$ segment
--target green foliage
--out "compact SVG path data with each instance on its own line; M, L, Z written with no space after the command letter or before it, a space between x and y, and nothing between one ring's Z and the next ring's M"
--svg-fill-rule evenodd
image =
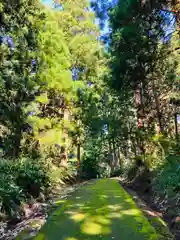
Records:
M0 163L0 198L1 212L9 215L10 216L14 216L20 209L21 201L24 197L22 190L17 184L16 182L17 166L15 162L5 161L6 160L1 160Z
M0 140L4 150L5 155L14 157L18 157L20 153L20 147L22 135L26 125L27 115L24 110L35 97L38 94L41 84L37 75L37 71L38 67L36 66L36 71L32 70L32 60L36 61L36 65L41 65L38 60L39 40L39 33L42 28L43 15L39 10L39 5L38 1L20 2L2 2L2 9L0 13L1 19L1 32L0 55L0 110L0 123L3 127L5 129Z
M173 210L174 214L179 214L178 201L179 203L180 193L180 162L179 149L175 146L170 149L165 158L159 160L156 164L154 162L154 166L152 182L152 186L155 193L155 196L158 200L158 198L165 199L164 203L165 207L168 207L168 203L173 204L174 209Z
M81 165L81 178L85 179L100 178L106 178L110 177L111 173L111 169L108 163L104 162L99 162L99 159L93 159L93 156L90 155L89 158L84 156L85 157L82 162Z
M178 106L170 106L171 99L178 101L179 91L179 35L175 31L168 43L163 41L166 34L163 24L167 25L167 19L161 12L153 7L141 7L138 0L120 0L115 4L108 0L96 2L85 0L59 0L60 8L47 8L38 1L1 2L0 7L1 35L0 40L0 153L5 159L0 165L2 170L0 194L3 209L11 216L23 199L33 196L36 198L48 188L63 182L74 182L74 177L78 173L84 178L104 178L125 173L131 181L140 173L153 171L153 185L160 189L169 196L174 196L179 188L179 171L176 167L179 163L178 157L174 154L178 139L177 133L174 129L174 116L179 110ZM90 8L90 4L103 22L109 13L109 21L111 30L108 36L108 45L105 49L101 42L99 28L95 23L96 17ZM175 161L171 163L172 150ZM68 158L73 153L73 160ZM81 170L77 170L77 162ZM137 125L137 120L142 123ZM13 161L8 159L18 159Z
M22 159L21 158L20 163L18 166L18 174L16 180L17 183L19 187L23 190L25 194L33 196L35 198L37 198L41 192L42 192L50 186L50 178L48 169L49 169L48 165L46 161L41 159L30 159L26 158L28 159Z
M111 168L108 163L101 162L103 163L99 163L98 166L97 171L98 169L98 178L109 178L111 175Z
M123 169L118 169L114 171L111 175L111 177L118 177L122 176L124 172Z
M177 156L169 156L161 167L162 168L158 169L155 170L156 174L154 178L154 185L155 189L158 189L158 191L164 194L168 194L168 195L172 196L173 193L178 193L180 189L180 167L179 162Z
M92 158L92 155L90 158L86 157L83 160L81 164L81 178L87 179L96 178L98 177L98 164L97 160Z
M136 164L133 164L129 166L127 170L127 174L126 172L127 176L127 177L131 182L134 178L135 179L136 176L141 172L141 168Z
M67 0L62 2L63 11L47 8L37 1L26 1L2 3L0 7L1 32L0 41L0 140L1 155L5 158L0 167L5 174L0 176L2 184L0 198L5 212L10 216L16 205L20 208L21 202L33 197L37 198L49 188L61 183L74 183L77 172L76 166L77 159L68 162L68 153L74 153L78 145L82 149L81 145L84 139L87 116L81 121L87 98L93 95L93 100L88 106L89 110L102 93L90 89L87 83L93 83L95 87L98 81L102 81L103 70L104 66L102 46L99 40L99 29L95 23L95 15L89 8L90 4L87 0L74 2ZM86 98L80 99L79 91L87 92ZM74 70L77 70L77 76L74 77Z
M33 197L35 198L39 197L40 193L45 193L45 191L50 185L50 178L48 170L48 166L45 162L40 159L33 160L28 158L24 159L9 160L10 161L2 160L0 162L0 199L1 211L5 213L9 216L15 216L22 213L21 203L29 198Z
M0 189L0 212L9 216L16 216L17 213L21 213L21 207L20 209L21 202L24 198L24 195L21 188L17 185L15 181L15 177L13 177L12 173L8 172L2 173L1 172L0 182L1 180ZM0 167L1 168L2 166L2 162Z

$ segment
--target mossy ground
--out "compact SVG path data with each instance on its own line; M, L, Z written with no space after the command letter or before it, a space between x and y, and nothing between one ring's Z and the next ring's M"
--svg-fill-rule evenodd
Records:
M141 211L139 210L129 194L122 188L116 180L107 179L105 180L101 180L93 181L73 193L68 199L57 202L58 208L51 216L34 240L108 240L112 239L117 240L159 240L158 236L154 228L150 224Z

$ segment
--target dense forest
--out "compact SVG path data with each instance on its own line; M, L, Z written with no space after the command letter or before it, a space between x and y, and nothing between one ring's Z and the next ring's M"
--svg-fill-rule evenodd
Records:
M37 0L13 0L9 1L1 0L0 5L0 183L0 215L2 219L23 216L23 203L29 203L33 199L45 201L50 192L59 184L70 183L97 178L121 177L136 187L147 193L149 191L154 202L165 211L174 216L180 215L180 62L180 3L176 1L163 1L119 0L115 1L105 0L94 1L82 0L57 0L49 7Z

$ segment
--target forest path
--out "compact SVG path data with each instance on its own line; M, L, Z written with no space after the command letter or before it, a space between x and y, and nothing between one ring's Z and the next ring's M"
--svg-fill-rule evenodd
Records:
M159 239L155 229L150 224L139 208L138 209L132 198L120 185L116 179L104 179L102 180L91 180L88 184L77 190L65 199L58 201L57 204L58 208L49 218L47 222L43 227L34 240L112 240L155 240Z

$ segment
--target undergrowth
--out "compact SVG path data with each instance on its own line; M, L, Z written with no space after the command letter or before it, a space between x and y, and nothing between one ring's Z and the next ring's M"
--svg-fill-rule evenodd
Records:
M164 211L173 216L179 216L180 214L179 203L180 205L180 158L179 147L180 147L178 143L162 135L153 137L151 144L151 151L147 151L145 156L139 156L134 159L128 166L126 170L126 174L127 178L135 184L138 180L138 186L140 186L142 191L144 190L146 191L150 190L156 205ZM145 186L146 184L146 188L142 188Z
M46 195L58 184L68 182L75 180L71 177L71 173L65 169L57 167L47 160L42 159L38 159L22 158L23 159L7 160L0 159L0 211L1 217L5 217L9 218L16 217L20 217L24 214L22 204L33 200L34 199L39 200L41 199L45 199Z

